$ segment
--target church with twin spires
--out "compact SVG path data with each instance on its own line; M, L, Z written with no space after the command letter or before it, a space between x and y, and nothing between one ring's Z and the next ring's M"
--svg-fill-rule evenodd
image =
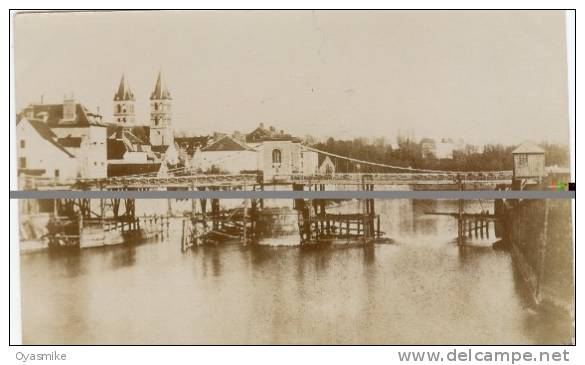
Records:
M174 144L174 135L172 125L172 97L165 84L162 77L162 73L159 71L154 88L150 95L150 120L146 126L149 127L149 142L151 146L167 146ZM124 127L135 127L140 125L136 123L135 109L134 107L135 99L134 95L124 75L122 75L118 88L113 99L113 109L114 122L117 126Z

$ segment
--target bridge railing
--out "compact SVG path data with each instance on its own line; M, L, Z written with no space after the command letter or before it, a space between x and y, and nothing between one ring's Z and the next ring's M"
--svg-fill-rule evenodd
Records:
M236 183L255 183L259 177L255 174L209 175L200 174L198 175L192 175L161 177L145 176L126 176L103 178L86 178L64 179L57 180L49 178L27 177L20 181L22 187L29 189L44 188L68 186L82 188L100 187L117 186L121 187L130 186L158 186L163 187L177 185L195 186Z
M95 188L108 188L147 187L151 188L160 187L191 187L211 186L253 184L262 182L269 183L271 181L259 181L261 175L257 174L198 174L194 175L183 175L163 177L147 176L124 176L104 178L91 178L57 179L41 177L19 177L19 189L48 189L77 188L81 190ZM411 183L436 181L446 183L494 181L501 181L512 180L512 171L499 171L495 172L464 172L442 173L346 173L320 174L292 174L285 177L288 183L305 183L330 181L334 183L361 183L364 178L374 182L403 183ZM281 178L279 182L284 182Z
M384 182L387 181L405 182L410 181L443 181L452 182L506 180L512 179L512 171L497 171L495 172L464 172L442 173L347 173L315 174L308 175L300 174L292 174L290 177L292 182L299 181L345 181L359 183L366 175L369 180Z

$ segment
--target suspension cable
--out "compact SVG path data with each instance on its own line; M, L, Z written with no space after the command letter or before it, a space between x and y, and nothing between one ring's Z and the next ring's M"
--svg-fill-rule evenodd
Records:
M311 151L319 153L333 157L361 164L375 166L394 169L403 170L414 172L444 173L453 173L453 171L436 170L424 169L418 169L410 167L406 167L390 165L373 162L366 161L335 154L328 152L322 151L312 147L304 146L306 148Z
M311 151L332 157L343 159L359 164L369 165L374 166L386 168L402 170L412 172L435 173L449 174L453 174L476 173L471 171L454 171L442 170L420 169L409 167L405 167L385 164L367 161L353 158L332 153L320 150L309 146L304 145L302 146ZM508 173L512 171L507 170L503 170L501 171L483 171L482 173ZM476 171L478 172L482 172L482 171Z

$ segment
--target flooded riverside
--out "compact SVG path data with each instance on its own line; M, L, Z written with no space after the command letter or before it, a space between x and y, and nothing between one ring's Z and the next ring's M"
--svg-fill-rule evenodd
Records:
M181 253L181 218L171 220L169 236L129 245L121 245L64 252L43 251L21 255L22 311L23 344L566 344L572 341L572 324L531 309L509 252L491 249L496 240L493 225L488 237L475 239L465 246L457 246L457 220L447 215L427 215L428 211L456 212L458 201L376 200L376 212L381 218L381 230L393 243L367 244L338 242L331 244L300 246L294 223L287 219L282 222L291 225L290 234L264 237L254 244L245 245L236 241L203 245ZM359 209L359 201L337 203L327 209L333 213ZM493 210L493 203L472 201L464 203L466 211ZM153 205L166 208L165 204L149 201ZM291 218L296 218L293 210L289 210Z

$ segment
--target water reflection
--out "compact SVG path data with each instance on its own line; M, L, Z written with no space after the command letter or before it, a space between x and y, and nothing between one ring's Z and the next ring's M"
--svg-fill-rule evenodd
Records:
M23 255L21 260L23 299L23 338L25 343L175 344L258 343L315 344L505 344L566 343L570 340L567 323L548 315L536 315L524 300L508 252L492 250L483 240L472 247L460 247L456 244L457 224L452 217L424 215L428 211L457 211L457 201L377 201L376 210L381 216L381 228L396 243L364 246L340 244L305 247L297 247L298 235L290 235L263 239L259 245L223 244L198 247L186 253L180 253L180 235L172 234L169 240L59 254L42 253ZM346 202L330 208L339 212L355 210L358 202ZM474 203L467 203L466 210L481 209Z
M115 270L126 267L130 267L136 263L136 246L131 246L129 247L117 247L106 251L108 251L107 255L111 256L111 268Z

